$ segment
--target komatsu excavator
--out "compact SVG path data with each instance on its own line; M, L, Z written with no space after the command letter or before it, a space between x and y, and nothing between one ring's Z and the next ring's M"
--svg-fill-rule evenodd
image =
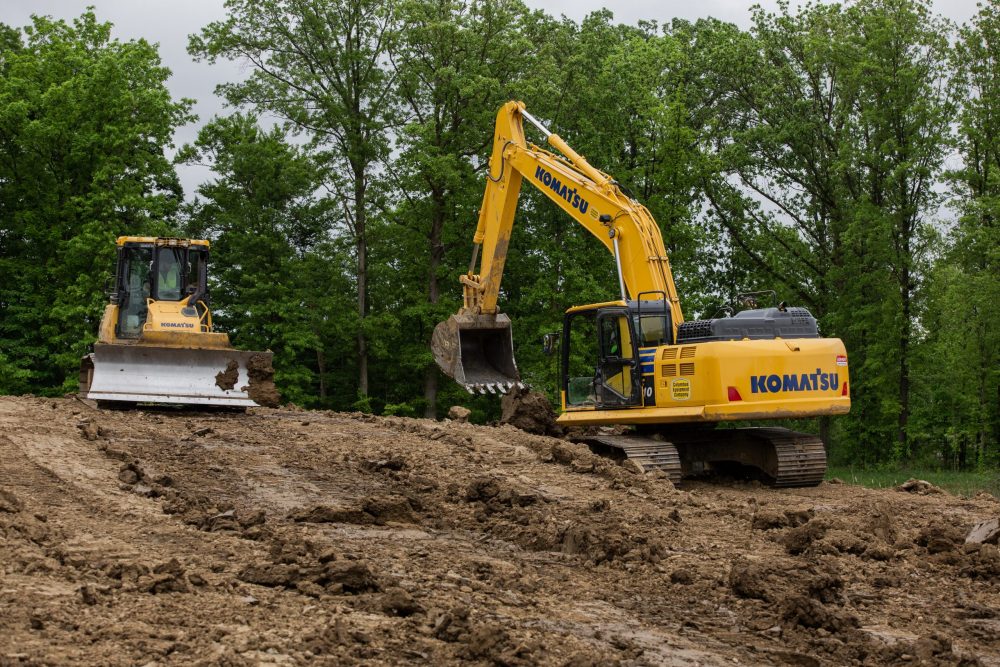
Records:
M846 351L841 339L820 338L816 321L806 309L779 305L742 311L727 317L685 322L659 227L646 208L627 195L611 177L597 169L527 112L522 102L508 102L498 113L488 176L468 273L460 277L464 293L464 307L435 329L431 347L441 370L471 391L502 393L521 383L514 358L510 319L496 308L522 181L531 183L608 248L617 268L619 300L571 307L565 313L561 339L561 414L557 422L565 426L630 426L632 432L622 435L596 435L578 439L598 452L631 459L645 470L663 470L675 482L686 476L715 471L756 469L759 477L775 486L812 486L822 481L826 467L825 447L818 437L781 428L715 428L722 421L800 418L846 414L850 407ZM535 126L559 155L525 141L524 120Z
M253 398L276 399L270 353L234 350L226 333L214 332L211 313L207 305L207 271L210 243L205 240L125 236L117 238L117 270L109 304L105 308L93 352L83 357L80 372L80 395L104 406L124 406L140 403L157 403L245 408L259 405Z

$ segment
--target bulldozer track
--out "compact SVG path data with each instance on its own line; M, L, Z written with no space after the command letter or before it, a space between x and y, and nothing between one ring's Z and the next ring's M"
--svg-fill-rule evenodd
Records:
M780 428L763 428L761 434L774 446L778 467L774 478L773 487L798 487L815 486L823 480L826 472L827 462L824 444L818 437Z

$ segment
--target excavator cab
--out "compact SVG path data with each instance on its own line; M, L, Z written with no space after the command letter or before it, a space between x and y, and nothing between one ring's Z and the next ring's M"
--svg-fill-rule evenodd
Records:
M562 357L562 385L567 409L609 409L639 406L652 402L652 391L647 391L646 376L652 373L652 357L657 346L669 344L672 331L669 311L664 300L656 301L630 301L626 304L587 306L569 309L564 318Z

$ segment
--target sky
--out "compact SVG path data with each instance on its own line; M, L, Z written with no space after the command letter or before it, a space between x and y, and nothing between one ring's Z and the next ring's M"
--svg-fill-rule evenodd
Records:
M225 115L227 111L222 101L214 95L215 85L242 77L245 73L240 65L223 61L213 65L193 61L186 51L188 36L211 22L225 18L224 0L0 0L0 22L17 28L29 24L31 14L47 15L68 20L80 15L90 5L94 6L98 20L114 23L113 36L124 41L141 37L158 44L162 61L173 72L167 84L175 98L185 97L195 99L194 111L199 117L198 121L178 129L174 139L177 147L195 140L199 127L216 115ZM676 17L691 20L710 16L747 28L749 24L751 6L758 3L744 0L618 0L611 4L616 20L626 23L634 23L641 19L652 19L664 24ZM591 12L607 6L607 0L525 0L529 6L543 10L552 15L563 15L578 21ZM967 22L976 11L976 0L933 0L934 10L958 23ZM201 166L181 166L178 170L185 193L190 197L199 184L211 178L211 170ZM759 4L770 10L777 9L777 0L760 0Z

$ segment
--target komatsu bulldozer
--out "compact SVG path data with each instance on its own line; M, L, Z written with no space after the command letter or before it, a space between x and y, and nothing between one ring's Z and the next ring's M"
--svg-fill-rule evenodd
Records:
M566 311L561 336L561 414L557 421L564 426L627 426L629 433L577 438L598 452L631 459L645 470L664 470L672 480L717 470L750 471L774 486L812 486L822 481L826 467L825 447L819 438L780 427L718 428L720 422L814 417L846 414L850 407L846 350L840 339L820 337L816 321L806 309L779 303L707 320L685 322L660 229L648 210L528 113L522 102L508 102L498 113L486 188L474 238L469 272L462 276L464 307L435 329L431 347L441 370L471 391L503 393L520 384L509 317L498 311L497 303L522 182L533 185L602 243L614 257L620 298L602 303L573 306ZM535 126L558 153L527 143L523 125L525 120Z
M214 331L208 301L207 278L209 242L205 240L125 236L117 238L117 268L109 302L105 308L93 352L83 357L80 372L80 395L105 407L152 403L246 408L276 399L270 353L234 350L227 334Z

